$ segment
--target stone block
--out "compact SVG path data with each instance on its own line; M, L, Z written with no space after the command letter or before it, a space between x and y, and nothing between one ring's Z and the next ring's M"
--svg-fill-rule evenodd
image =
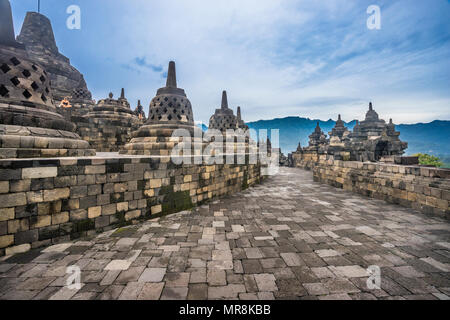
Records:
M62 199L69 198L70 194L70 189L68 188L55 188L57 189L48 190L44 190L44 201L54 201Z
M157 214L162 212L162 205L155 205L157 206L152 206L151 209L151 213L152 215Z
M138 218L139 216L140 218L141 212L140 210L133 210L135 211L130 211L125 214L125 220L127 221Z
M69 220L69 213L67 212L63 212L61 213L52 215L52 225L56 225L68 222Z
M15 236L15 244L18 245L24 244L27 243L31 243L37 241L39 236L38 233L38 229L33 229L35 230L30 230L16 233Z
M44 215L42 216L35 216L30 218L30 228L32 229L39 228L51 225L51 216L49 215Z
M27 243L25 244L19 245L10 247L5 249L5 254L8 255L12 255L22 253L24 253L30 250L31 249L31 245Z
M27 203L26 197L25 193L21 192L21 193L0 194L0 208L4 208L20 206L28 204Z
M105 165L94 165L90 166L86 166L85 169L85 173L86 175L91 174L102 174L106 173L106 169Z
M100 216L102 211L102 207L101 206L98 206L94 207L88 208L88 218L92 219Z
M3 167L0 171L0 180L5 181L14 180L18 180L22 179L22 170L20 169L3 169Z
M128 211L128 202L119 202L121 203L117 203L117 212L123 212Z
M0 208L0 221L5 221L9 220L14 219L15 215L15 209L13 208Z
M150 187L151 189L156 188L160 188L162 184L162 180L160 179L151 179L150 182Z
M9 185L10 185L9 181L0 181L0 194L9 193L10 191L9 192L10 188ZM11 192L15 192L17 191L13 191Z
M88 196L87 195L88 189L86 185L82 185L84 186L76 186L70 187L70 198L74 199L75 198L79 198Z
M33 167L31 168L23 168L22 171L22 179L30 179L47 178L56 177L58 173L57 167Z
M95 228L102 228L108 226L110 223L110 217L108 216L100 216L95 219Z
M84 220L86 219L88 215L87 210L83 209L76 209L78 210L74 210L70 211L70 221L77 221Z
M19 219L9 220L8 223L8 234L14 234L18 232L25 231L29 230L29 220L25 218L26 219Z
M116 213L117 212L117 208L116 204L108 204L110 205L106 205L102 206L102 215L112 215Z
M30 204L35 203L39 203L44 201L44 192L41 190L37 191L34 191L26 192L27 203Z
M13 244L14 242L14 236L12 235L3 235L5 236L0 236L0 248L5 248Z

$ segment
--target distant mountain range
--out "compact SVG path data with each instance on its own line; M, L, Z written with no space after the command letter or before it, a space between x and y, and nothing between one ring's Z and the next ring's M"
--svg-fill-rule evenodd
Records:
M438 156L446 163L450 163L450 121L443 120L436 120L429 123L405 124L396 125L396 130L400 132L400 140L408 142L408 148L405 154L410 155L418 153L426 153ZM296 150L299 141L303 147L308 145L308 136L312 133L318 121L322 130L327 134L335 125L335 121L331 120L325 121L299 117L288 117L284 118L279 118L268 120L261 120L247 123L248 127L255 130L266 129L269 131L271 129L279 129L280 146L282 151L285 155ZM351 130L355 126L356 120L344 124ZM197 125L205 132L207 127L201 124Z

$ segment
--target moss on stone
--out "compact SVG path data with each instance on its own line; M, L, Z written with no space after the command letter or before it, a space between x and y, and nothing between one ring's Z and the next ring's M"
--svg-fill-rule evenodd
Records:
M248 182L248 172L246 171L244 171L243 180L242 186L242 190L246 190L249 187Z
M90 230L95 229L95 223L93 219L86 219L82 220L74 222L73 223L72 233L79 233Z
M190 196L188 191L177 191L179 192L174 192L166 194L163 201L162 206L162 214L168 214L173 213L193 208L193 204Z

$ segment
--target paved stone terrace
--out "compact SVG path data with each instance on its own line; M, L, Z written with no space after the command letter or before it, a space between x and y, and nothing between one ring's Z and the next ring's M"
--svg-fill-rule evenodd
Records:
M444 220L380 201L367 198L313 182L311 173L300 169L282 168L280 174L251 189L198 208L193 212L185 212L100 234L94 238L65 243L11 257L0 262L0 299L330 299L450 299L450 224ZM66 288L66 266L77 265L82 269L82 287L79 291ZM366 283L367 277L366 268L371 265L381 266L382 289L368 290Z

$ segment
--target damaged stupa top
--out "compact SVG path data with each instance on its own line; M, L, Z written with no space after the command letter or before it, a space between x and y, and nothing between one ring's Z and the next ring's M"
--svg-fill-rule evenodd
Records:
M175 62L171 61L169 63L166 86L157 90L157 94L152 100L150 104L147 124L156 123L171 123L194 124L194 121L191 103L187 98L184 90L177 87Z
M53 103L53 97L48 74L38 62L30 57L25 50L13 43L9 46L7 41L3 41L0 45L0 158L21 158L94 155L95 151L91 149L86 141L82 141L75 132L76 126L57 113L56 108ZM1 19L0 39L11 39L10 33L13 29L11 16L11 8L8 0L0 0L0 5L2 9L1 16L6 19Z

